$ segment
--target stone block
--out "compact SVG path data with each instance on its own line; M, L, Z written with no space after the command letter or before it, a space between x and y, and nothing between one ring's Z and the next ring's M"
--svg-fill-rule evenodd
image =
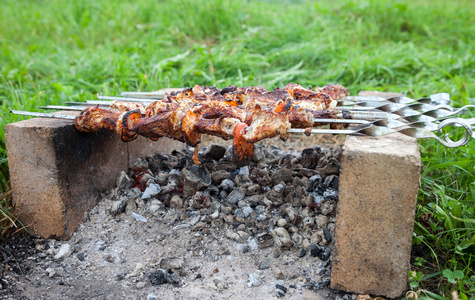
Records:
M339 202L337 210L331 284L332 288L354 293L378 295L393 298L400 297L407 289L407 278L410 265L410 254L416 203L420 177L420 155L416 140L401 134L392 134L384 137L371 137L349 136L345 140L340 172L339 191ZM369 96L382 96L369 93L365 93Z
M183 143L164 138L154 142L141 137L134 141L127 143L122 142L116 134L105 130L97 133L82 133L76 130L71 120L34 118L28 120L7 124L5 136L8 156L13 199L17 209L19 220L42 237L52 237L63 239L68 239L83 219L84 213L95 206L101 194L113 188L118 174L122 170L126 171L138 157L158 152L169 153L175 149L180 150L184 148Z

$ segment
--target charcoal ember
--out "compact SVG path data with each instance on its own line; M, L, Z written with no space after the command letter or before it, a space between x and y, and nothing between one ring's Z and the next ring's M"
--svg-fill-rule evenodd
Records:
M226 199L228 195L228 193L223 190L222 189L219 193L219 198L222 199Z
M144 199L149 199L159 194L161 190L161 188L159 184L150 184L145 190L142 195L141 198Z
M163 187L161 187L161 189L160 194L162 195L169 194L176 191L177 187L176 185L167 185Z
M322 178L321 176L317 174L309 178L310 183L309 184L307 191L310 192L314 192L318 190L319 186L321 186L322 182Z
M331 243L332 239L332 235L328 229L323 229L323 238L326 244L327 244Z
M324 200L324 197L320 195L313 193L311 195L313 198L312 204L309 206L314 207L320 207Z
M312 291L317 291L326 288L330 286L331 282L329 279L325 279L318 282L316 282L311 280L310 279L306 285L307 288Z
M306 238L304 238L302 242L302 245L301 245L303 248L304 249L307 251L309 251L311 247L311 244L310 239Z
M251 186L252 185L252 181L250 179L248 175L242 174L237 174L235 177L235 181L236 185L243 188L247 188Z
M254 168L251 173L250 176L250 178L253 182L262 186L270 186L272 183L272 179L269 175L269 173L266 169Z
M154 155L146 157L148 164L148 168L154 173L161 171L167 172L171 169L169 165L168 164L168 160L169 160L168 156L163 155L159 153L155 153Z
M246 195L255 195L260 194L261 190L261 186L258 184L254 184L252 185L247 188Z
M160 268L163 269L167 270L171 270L178 273L183 273L184 269L185 262L183 259L176 257L166 257L168 258L163 258L160 262Z
M272 205L280 205L283 201L284 189L284 185L282 184L276 184L272 189L267 195L268 199L274 204Z
M240 168L239 171L239 175L246 176L248 177L250 175L249 166L244 166Z
M325 187L330 188L334 190L338 190L339 179L338 176L334 175L331 175L326 177L323 183Z
M330 175L338 175L339 173L340 168L340 164L338 160L333 157L326 157L320 160L318 165L316 168L323 177L326 177Z
M301 186L298 186L295 191L294 194L295 194L293 202L294 207L295 206L304 206L306 205L306 201L307 193L305 188Z
M149 169L146 170L141 172L143 172L139 180L139 183L148 185L147 183L155 183L155 179L154 179L153 175Z
M142 193L140 189L136 187L134 187L127 191L126 195L129 199L134 198L140 198L140 197Z
M336 204L334 200L329 200L331 201L325 201L320 205L320 209L323 214L325 215L329 215L335 212Z
M306 206L308 207L303 207L301 211L302 218L303 217L313 217L314 215L313 210L310 208L309 208L307 203L311 203L310 202L306 202ZM308 199L312 197L313 200L313 196L309 195L305 198Z
M309 230L314 228L316 223L314 218L310 217L305 217L302 221L303 226L304 230Z
M303 150L301 154L300 164L305 168L310 169L315 169L319 163L320 160L324 155L319 147L315 147L317 148L308 148Z
M235 184L232 180L228 179L224 179L221 183L219 187L223 190L227 192L232 192L235 186Z
M203 165L197 165L193 164L188 168L190 172L191 172L196 175L196 176L200 181L200 189L204 187L206 187L210 185L212 181L211 175L207 168L202 166Z
M323 238L323 232L321 231L317 231L313 233L310 237L310 241L312 244L316 244L321 242Z
M298 224L301 222L302 218L301 216L293 206L288 204L285 204L284 207L280 208L284 210L284 213L289 221L293 224Z
M204 160L204 158L201 162L202 166L209 170L214 170L214 168L216 165L216 161L212 159L208 159Z
M278 227L271 231L271 233L274 243L275 247L284 247L289 248L293 246L294 242L290 239L290 235L286 229L282 227Z
M282 168L273 172L271 176L275 185L281 182L287 183L291 181L292 177L292 170L288 168Z
M251 161L255 162L259 162L264 160L266 157L266 152L265 148L259 145L255 145L253 153L251 157Z
M284 190L284 196L286 197L290 194L294 194L295 192L295 187L294 185L289 183L290 184L285 185ZM292 198L296 197L296 193L295 195L292 195Z
M176 195L174 195L171 199L169 203L171 209L172 208L182 208L183 206L183 200L180 196Z
M231 174L231 173L225 170L217 170L219 171L212 172L211 175L212 182L216 184L220 184L224 179L228 178Z
M246 196L243 200L251 207L257 209L257 206L261 206L264 210L266 208L260 204L262 204L262 195L258 194L259 195L254 195ZM260 212L257 213L263 213L264 211Z
M246 194L246 190L243 188L236 188L228 195L226 200L230 203L237 203L244 198Z
M192 208L196 210L200 209L203 207L206 200L207 195L204 195L203 192L199 191L197 191L191 198L188 203L190 209L191 208Z
M134 172L137 173L148 169L149 167L148 161L143 157L139 157L136 162L131 167Z
M221 159L215 167L216 172L217 171L222 170L229 171L233 171L235 170L237 166L234 162L222 160Z
M294 177L292 180L292 185L295 186L304 187L305 189L309 186L306 185L309 183L304 182L304 180L302 178L298 177Z
M168 172L160 171L159 171L156 177L156 181L159 185L164 186L168 184Z
M117 191L122 191L130 189L130 188L134 181L123 171L121 171L118 176L116 180L116 187Z
M159 285L163 284L168 283L175 285L179 285L180 281L180 279L178 275L172 271L170 270L166 271L160 269L150 274L149 277L150 282L154 285Z
M152 213L154 213L161 209L163 209L163 203L156 199L154 199L151 201L150 202L148 210Z
M315 175L318 175L318 171L314 169L310 169L304 168L303 167L298 169L298 173L302 176L309 178Z
M125 207L125 213L126 215L130 215L137 209L137 205L134 199L128 199L128 200Z
M332 220L332 222L329 222L327 226L327 228L333 236L335 232L335 224Z
M117 215L123 213L125 210L126 205L128 200L128 198L124 196L121 196L119 200L115 201L112 202L110 213L113 215Z
M260 234L256 237L257 243L259 248L262 249L268 248L273 246L274 244L272 235L266 232L265 232L261 234Z
M325 246L322 246L322 251L317 255L319 259L320 258L323 261L327 261L329 258L331 254L331 252L329 248Z
M292 163L295 158L296 157L290 154L285 154L287 155L283 155L278 161L278 165L285 168L290 168L292 165Z
M254 208L257 214L261 214L265 213L266 209L265 206L261 205L256 205ZM252 205L251 203L251 207L253 207Z
M282 155L284 153L283 150L276 146L272 145L271 144L269 152L273 154L273 155L278 156Z
M314 243L312 243L311 246L310 251L310 255L313 257L317 257L321 254L323 250L318 244Z
M323 197L326 199L324 200L331 200L338 201L338 191L331 188L327 188L323 193Z
M247 206L248 207L239 208L235 210L234 214L235 218L246 218L254 211L251 207Z
M227 149L223 146L218 144L211 144L210 146L204 149L201 155L202 158L207 159L207 158L210 159L219 160L224 157L225 154Z
M181 175L183 183L183 197L187 198L193 196L198 190L200 186L200 180L198 176L194 173L184 168L181 173Z
M319 215L314 218L315 220L316 227L321 229L322 228L326 228L328 224L328 217L324 215Z
M180 171L177 169L171 169L168 175L167 183L168 185L172 185L176 186L179 184L180 180Z
M301 244L303 240L302 236L301 235L297 233L293 233L291 237L292 241L297 245L301 245Z
M282 296L287 292L287 288L282 285L278 284L275 285L275 286L279 293L279 291L283 292L278 294L281 296Z
M209 195L213 197L218 197L220 193L220 191L218 187L212 185L208 187L204 192L204 193Z

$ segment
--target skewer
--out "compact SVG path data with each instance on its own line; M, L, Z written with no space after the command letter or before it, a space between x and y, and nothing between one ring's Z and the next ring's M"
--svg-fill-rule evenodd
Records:
M123 97L129 97L140 98L145 99L143 98L156 99L163 99L165 93L163 92L122 92L121 95Z
M80 106L84 108L85 108L97 105L104 106L110 106L111 102L108 102L107 100L107 104L103 104L97 103L98 104L83 102L66 102L64 103L70 106ZM91 100L94 101L96 100Z
M286 132L291 133L295 133L302 134L300 133L308 134L306 133L319 134L353 134L357 132L357 131L349 129L310 129L312 130L296 128L291 128L286 131Z
M98 94L98 99L103 100L115 100L127 102L134 102L147 103L151 103L155 101L147 100L139 98L123 97L104 96L99 96Z
M83 111L84 109L84 107L80 106L65 106L53 105L49 105L47 106L37 106L37 108L44 109L64 110L67 111Z
M11 110L10 113L12 113L18 115L34 116L38 117L49 118L64 119L75 120L76 117L71 115L63 115L47 113L34 112L22 111L15 110Z

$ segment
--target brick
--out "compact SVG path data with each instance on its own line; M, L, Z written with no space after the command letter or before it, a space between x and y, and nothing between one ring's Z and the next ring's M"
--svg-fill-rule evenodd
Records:
M138 157L158 152L165 153L185 148L183 143L164 138L154 142L140 136L135 142L123 143L116 134L105 130L97 133L82 133L76 130L71 120L33 118L25 121L8 124L5 128L5 135L13 197L16 206L19 219L25 226L30 226L39 235L46 238L53 237L61 239L68 239L83 219L85 213L96 205L101 194L114 187L117 175L122 170L126 171Z
M394 298L399 297L407 290L407 279L410 263L410 254L416 202L420 178L420 155L416 140L401 134L393 134L388 136L378 137L364 137L348 136L345 140L340 172L339 191L339 202L337 210L331 284L332 288L360 294L370 294ZM376 96L371 93L364 93L369 96Z

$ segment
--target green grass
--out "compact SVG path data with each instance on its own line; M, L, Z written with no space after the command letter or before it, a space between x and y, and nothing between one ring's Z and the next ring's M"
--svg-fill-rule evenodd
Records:
M36 110L36 105L57 104L94 98L97 93L113 95L126 90L153 90L165 87L191 86L197 84L224 86L229 85L260 85L270 88L297 81L305 86L338 83L349 87L352 95L363 89L401 92L416 98L439 92L451 93L454 107L474 103L475 85L475 5L470 1L332 1L330 5L323 1L217 1L140 0L130 1L14 1L2 0L0 14L0 161L2 190L8 186L8 177L3 125L24 118L9 114L10 109ZM433 141L420 141L424 165L414 235L415 243L425 244L431 250L412 264L415 275L412 281L415 289L450 298L452 289L472 296L475 292L470 277L475 275L469 267L474 261L475 228L474 142L457 149L445 148ZM9 197L0 200L1 207L8 207Z

